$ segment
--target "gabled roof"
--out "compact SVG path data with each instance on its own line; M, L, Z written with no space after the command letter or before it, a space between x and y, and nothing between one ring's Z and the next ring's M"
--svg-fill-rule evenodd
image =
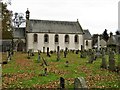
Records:
M92 37L88 29L84 30L84 39L87 40L91 40L92 38Z
M30 22L30 28L29 32L40 33L38 32L47 33L74 33L83 34L83 31L81 26L78 21L74 22L62 21L56 21L42 20L37 20L31 19Z

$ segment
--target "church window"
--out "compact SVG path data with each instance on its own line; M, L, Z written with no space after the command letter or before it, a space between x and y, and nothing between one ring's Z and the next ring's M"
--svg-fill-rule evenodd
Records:
M47 43L49 42L49 38L48 34L45 34L44 37L44 42Z
M36 34L34 34L34 42L37 42L38 40L38 35Z
M60 42L58 41L59 37L56 33L55 38L55 43L56 43Z
M88 46L88 39L86 42L86 46Z
M65 43L69 43L69 35L65 35Z
M79 42L79 38L78 35L75 35L74 39L75 43L78 43Z

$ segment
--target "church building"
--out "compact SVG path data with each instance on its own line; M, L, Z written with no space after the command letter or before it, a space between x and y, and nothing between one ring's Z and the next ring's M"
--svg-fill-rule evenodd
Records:
M28 9L26 12L26 26L25 28L16 28L14 32L14 35L19 38L14 39L15 45L15 49L18 51L22 51L31 49L35 52L37 52L39 50L43 52L46 52L48 47L49 49L49 51L56 51L58 45L60 48L60 50L65 50L65 48L68 48L68 50L81 50L81 48L85 46L82 46L87 44L84 44L84 32L78 20L76 21L59 21L43 20L29 19L30 15L30 13ZM21 31L19 30L21 29ZM19 35L20 34L22 35Z

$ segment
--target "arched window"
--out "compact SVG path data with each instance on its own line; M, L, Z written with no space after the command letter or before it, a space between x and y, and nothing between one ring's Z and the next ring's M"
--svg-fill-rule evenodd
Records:
M34 42L37 42L38 40L38 35L36 34L34 34Z
M78 43L79 42L79 38L78 35L75 35L74 39L75 43Z
M69 43L69 35L65 35L65 43Z
M49 42L49 38L48 34L45 34L44 37L44 42L47 43Z
M60 42L58 41L59 37L56 33L55 38L55 43L56 43Z
M88 39L86 42L86 46L88 46Z

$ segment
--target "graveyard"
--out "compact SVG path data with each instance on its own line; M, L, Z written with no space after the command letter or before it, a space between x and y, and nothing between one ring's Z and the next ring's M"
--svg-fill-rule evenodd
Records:
M102 53L102 56L97 58L91 62L91 58L93 58L94 53L84 55L83 52L76 51L67 51L67 55L66 53L62 51L58 52L52 52L52 51L49 53L40 53L42 52L37 53L37 52L32 55L28 54L30 53L18 52L14 52L13 56L12 56L10 61L6 64L2 64L2 88L47 88L69 88L73 89L78 87L79 88L80 87L76 86L78 83L76 78L81 78L85 80L83 83L84 85L84 82L88 89L89 88L120 88L120 73L118 72L107 69L105 65L108 65L109 63L109 56L106 54ZM114 55L115 61L115 66L119 65L118 64L118 58L119 58L118 54L116 54ZM5 56L7 55L4 51L3 56L3 60L6 60L7 57ZM60 80L64 81L62 82L62 84ZM103 60L104 62L104 63L102 62ZM105 60L106 58L106 62Z

